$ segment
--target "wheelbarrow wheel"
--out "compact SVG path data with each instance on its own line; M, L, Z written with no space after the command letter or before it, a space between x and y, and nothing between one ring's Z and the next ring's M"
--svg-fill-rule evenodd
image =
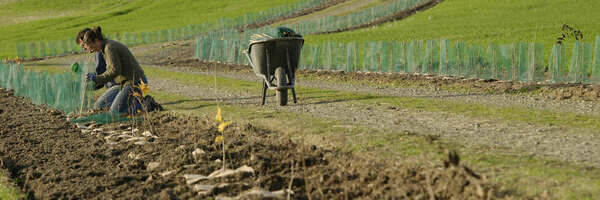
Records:
M284 68L280 67L275 69L275 76L276 82L278 86L283 86L287 85L287 77ZM288 97L288 90L286 89L279 89L281 90L276 90L276 96L279 102L280 107L281 106L283 106L287 105Z

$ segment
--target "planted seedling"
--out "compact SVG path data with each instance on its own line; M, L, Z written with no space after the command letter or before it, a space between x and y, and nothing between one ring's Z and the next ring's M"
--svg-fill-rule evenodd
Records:
M150 90L150 86L141 79L140 80L140 84L133 87L137 90L134 90L133 95L135 101L144 107L143 100L146 95ZM142 108L145 110L142 110L135 108L135 105L130 105L133 107L130 109L135 110L132 115L134 116L137 114L142 114L143 119L144 119L142 123L148 123L153 133L157 133L156 132L150 120L150 116L148 110L148 108ZM134 123L136 123L136 121L134 118Z
M223 164L222 169L225 170L226 168L226 149L224 141L225 141L224 133L226 129L232 122L233 121L225 121L222 116L221 108L219 106L217 109L217 113L215 119L218 124L218 132L222 135L217 136L215 139L215 143L221 143L222 147L223 158L222 162Z

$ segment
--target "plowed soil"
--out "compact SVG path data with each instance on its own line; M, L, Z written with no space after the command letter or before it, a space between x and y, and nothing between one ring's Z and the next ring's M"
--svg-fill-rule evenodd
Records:
M485 177L460 164L458 155L450 152L447 161L432 161L432 165L418 165L401 162L375 161L331 149L327 149L295 143L276 132L258 129L249 124L234 124L225 130L225 161L221 144L214 141L219 134L214 121L206 118L185 117L164 113L144 115L145 122L136 124L131 123L96 126L92 124L74 124L67 121L63 113L41 106L33 105L29 100L13 96L11 92L0 88L0 163L28 196L33 199L204 199L208 197L250 199L268 199L285 198L288 194L293 199L427 199L433 196L437 199L488 199L505 198L511 191L501 191L500 186L488 184ZM227 169L246 169L229 175L206 177L202 180L190 181L191 176L206 176L223 168L223 160Z

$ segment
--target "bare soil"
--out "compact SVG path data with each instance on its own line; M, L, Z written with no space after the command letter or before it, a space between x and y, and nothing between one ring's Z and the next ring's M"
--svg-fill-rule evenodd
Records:
M331 149L327 149L295 143L275 132L256 128L249 124L238 124L230 127L225 131L226 154L225 164L230 170L246 166L247 171L191 182L190 175L208 175L222 168L222 146L213 140L219 134L213 122L205 118L183 117L167 113L149 114L143 124L117 124L97 126L90 124L80 125L67 122L63 113L36 105L20 97L13 97L10 91L0 89L0 162L30 199L202 199L209 197L249 199L282 198L289 193L293 199L397 199L401 198L420 199L488 199L507 198L511 191L502 191L499 186L488 183L487 178L460 164L460 157L451 152L445 162L435 161L433 165L422 166L400 162L375 162Z

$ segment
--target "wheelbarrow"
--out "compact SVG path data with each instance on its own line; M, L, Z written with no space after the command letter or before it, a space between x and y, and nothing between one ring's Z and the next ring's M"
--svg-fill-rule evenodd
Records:
M301 50L305 41L300 37L284 37L280 38L276 38L260 41L250 43L247 51L245 51L246 56L256 75L262 78L262 105L265 105L267 89L276 90L276 97L279 101L279 105L283 106L287 105L288 99L288 90L292 90L293 99L294 103L297 103L295 90L294 88L295 84L296 72L299 63Z

